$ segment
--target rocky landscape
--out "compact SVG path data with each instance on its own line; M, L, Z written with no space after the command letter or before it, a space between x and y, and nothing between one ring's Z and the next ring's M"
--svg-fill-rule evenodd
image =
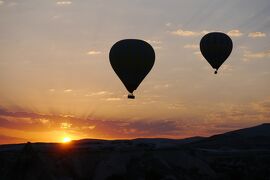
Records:
M270 124L263 124L258 126L234 131L205 138L201 137L196 137L178 140L174 139L145 139L123 140L105 140L87 139L75 141L68 144L46 143L32 143L8 145L0 145L0 179L3 180L179 180L242 180L270 180Z

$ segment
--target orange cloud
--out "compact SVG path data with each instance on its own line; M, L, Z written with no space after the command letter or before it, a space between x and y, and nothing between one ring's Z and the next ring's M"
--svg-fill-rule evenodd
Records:
M22 138L10 136L2 135L0 133L0 144L13 144L17 143L26 142L27 140Z
M203 115L199 117L181 117L170 119L145 119L139 118L132 120L127 119L119 120L96 119L91 117L87 117L83 118L66 115L58 115L42 114L22 111L18 112L11 112L0 108L0 128L15 130L22 132L36 132L44 134L48 132L59 132L66 133L70 136L81 138L89 137L92 138L103 138L107 139L124 138L153 137L176 138L180 138L194 136L208 136L216 133L220 133L252 125L255 125L261 122L269 122L270 114L270 100L266 98L266 100L253 102L245 105L237 105L229 104L219 105L216 110ZM172 110L186 108L181 104L173 104L168 108ZM12 136L12 134L5 133L6 136Z
M249 33L248 37L257 38L266 37L266 33L260 32L252 32L250 33Z
M91 50L93 51L90 51L86 54L91 55L97 55L101 54L101 51L97 51Z

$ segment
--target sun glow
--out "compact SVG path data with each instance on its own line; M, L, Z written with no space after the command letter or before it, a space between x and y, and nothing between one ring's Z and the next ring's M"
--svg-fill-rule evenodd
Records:
M68 137L64 137L62 141L62 143L67 143L71 142L71 138Z

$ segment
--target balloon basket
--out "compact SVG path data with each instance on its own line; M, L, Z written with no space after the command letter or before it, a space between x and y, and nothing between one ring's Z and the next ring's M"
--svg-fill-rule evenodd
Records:
M129 94L128 97L128 99L135 99L135 96L133 94Z

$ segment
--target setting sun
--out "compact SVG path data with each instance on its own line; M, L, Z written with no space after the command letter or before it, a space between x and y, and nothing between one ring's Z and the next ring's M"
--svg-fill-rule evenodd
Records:
M67 137L64 137L62 141L63 143L67 143L71 142L71 138Z

